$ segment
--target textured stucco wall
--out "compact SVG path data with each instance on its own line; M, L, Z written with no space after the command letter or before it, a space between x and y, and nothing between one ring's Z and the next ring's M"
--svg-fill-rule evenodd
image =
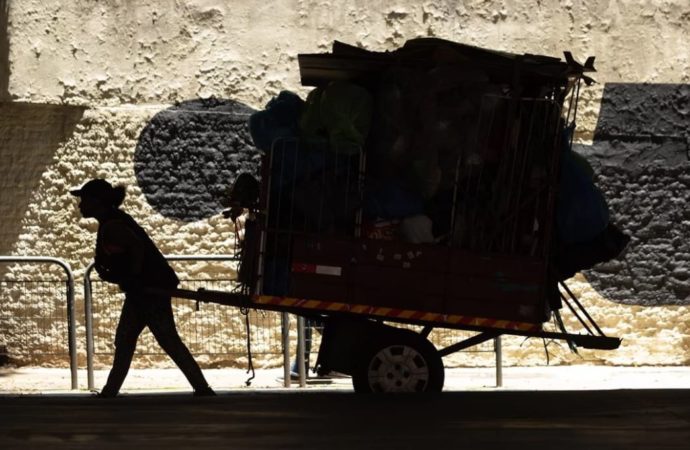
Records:
M73 199L65 194L66 189L96 175L129 185L125 208L141 220L166 253L227 253L232 242L232 227L218 215L217 197L237 170L253 170L255 159L242 126L223 115L214 116L220 128L204 130L211 123L196 119L205 111L181 111L172 104L200 105L199 99L215 97L242 110L258 109L283 88L306 94L299 81L296 54L327 51L335 39L375 50L393 49L413 37L434 36L506 51L559 55L570 49L579 60L595 54L598 84L583 90L579 114L578 151L589 155L599 170L599 181L620 224L635 235L625 268L618 262L570 281L608 333L624 337L623 347L615 352L581 352L585 361L616 364L686 364L690 355L687 302L689 253L685 247L690 230L683 206L690 189L686 179L688 114L687 87L690 82L690 5L686 0L508 1L303 1L251 2L208 0L188 0L172 2L113 0L100 1L10 0L6 33L0 8L0 101L0 156L3 160L0 198L0 248L4 254L53 255L67 259L79 272L92 256L94 223L78 220ZM544 363L543 343L510 339L506 347L508 364ZM185 203L172 211L164 194L196 176L208 181L198 193L204 201ZM158 165L161 149L198 160L181 175ZM551 344L552 361L566 362L582 360ZM229 176L207 180L213 161ZM455 363L477 363L487 358L459 355ZM653 92L644 83L675 88ZM189 116L199 127L185 128ZM183 131L181 140L169 130Z
M10 61L12 73L9 89L14 99L35 102L86 103L90 105L158 104L210 96L239 100L257 108L282 88L300 89L296 54L328 50L335 39L378 51L397 47L412 37L435 36L507 51L539 53L560 56L565 49L582 58L597 55L600 85L585 94L586 99L599 99L604 82L689 83L690 71L688 40L688 4L685 0L507 1L312 1L286 0L271 2L204 0L177 1L165 5L153 0L135 2L120 0L70 2L27 0L10 3ZM598 102L589 102L584 110L585 134L591 136L598 111Z

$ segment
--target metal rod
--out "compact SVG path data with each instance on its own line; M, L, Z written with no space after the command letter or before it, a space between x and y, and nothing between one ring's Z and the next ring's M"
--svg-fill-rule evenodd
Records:
M282 343L283 351L284 387L288 388L291 387L290 368L290 362L289 339L289 313L281 313L282 325Z
M579 101L580 93L581 82L581 78L578 78L575 94L575 99L573 115L572 119L575 123L577 119L577 114ZM572 144L574 136L574 131L573 129L573 133L571 136L570 146L572 147Z
M78 389L78 368L77 353L76 330L76 324L74 282L74 277L68 264L65 262L65 269L68 275L67 288L67 298L68 303L67 307L68 319L68 330L69 348L70 360L71 382L71 389Z
M349 154L346 154L346 158L347 162L346 164L345 181L344 200L343 217L348 217L349 205L350 196L351 190L350 179L352 162ZM336 157L338 157L338 153L336 150Z
M69 264L63 260L58 258L39 256L34 257L28 256L0 256L0 262L7 263L43 263L59 265L65 272L67 277L66 288L66 307L68 323L68 350L70 362L71 382L71 389L78 389L78 378L76 334L75 302L74 295L74 276Z
M276 280L279 280L278 274L278 252L281 236L280 224L281 216L282 193L283 187L285 166L286 162L286 148L285 141L281 141L282 149L280 165L280 174L278 178L280 191L277 196L277 207L274 220L273 231L272 259L270 262L270 273L268 267L266 267L267 276L271 277L273 284L272 288L275 294ZM273 142L271 160L275 160L275 151L277 143ZM269 173L269 179L273 178L272 173ZM271 193L269 190L268 196L270 199ZM270 209L267 213L270 214Z
M534 129L535 117L540 109L536 107L544 102L535 101L532 105L532 108L529 120L529 127L527 132L527 136L522 157L522 161L518 176L517 191L515 207L518 212L514 221L513 240L520 234L520 217L519 213L523 195L523 190L525 182L526 174L528 170L528 160L531 164L535 158L534 151L531 151L532 148L541 148L541 146L532 146ZM546 127L542 127L540 131L542 134L548 132ZM529 226L532 227L534 220L534 216L531 216L532 220ZM536 208L533 214L537 214ZM546 109L548 109L548 102Z
M510 131L510 137L507 150L505 157L509 166L506 170L506 175L505 186L502 199L507 214L511 214L511 209L516 192L516 180L521 151L527 154L527 149L521 147L523 118L525 109L523 101L517 99L516 106L516 124L512 124ZM502 251L514 252L515 235L511 233L511 223L506 223L505 230L502 237L502 245L500 247ZM517 224L520 216L516 210L514 223ZM519 199L515 202L519 204Z
M323 217L324 213L325 197L326 197L324 193L326 188L327 182L327 169L326 171L327 158L324 154L322 164L323 166L321 172L321 183L320 187L322 191L319 197L319 210L316 229L317 233L323 233Z
M260 248L257 271L256 292L258 294L262 294L264 289L266 254L266 248L268 244L268 236L270 216L269 214L271 205L271 197L270 193L272 188L272 179L271 175L273 168L273 159L275 142L274 142L268 155L268 173L262 172L262 175L266 177L266 192L260 197L265 198L264 212L263 216L264 224L263 230L261 230L261 235Z
M565 123L567 127L570 123L571 114L575 98L575 85L576 81L574 80L568 83L566 90L565 96L567 97L569 94L568 104L568 108L566 114Z
M453 246L454 236L455 238L456 216L456 208L458 195L459 179L460 169L463 157L463 154L461 153L456 160L455 169L453 188L453 193L451 206L450 219L450 224L448 244L449 247Z
M360 148L359 152L358 177L358 187L357 185L359 204L355 217L355 237L359 238L362 234L361 231L363 214L364 196L365 182L366 160L366 153Z
M594 320L589 314L569 288L565 282L561 281L560 284L568 294L588 320L592 326L596 329L599 334L603 336L605 335Z
M295 204L295 192L297 185L297 176L298 168L299 156L301 152L301 147L296 144L293 165L293 169L291 179L291 187L290 210L288 226L288 236L294 228ZM289 239L286 245L287 245L287 249L286 255L289 250Z
M300 316L297 316L297 358L296 356L297 364L297 372L299 376L299 383L300 387L306 387L305 347L305 326L304 317Z
M92 301L92 285L90 276L96 262L91 262L86 268L84 276L84 297L85 315L87 366L87 387L90 391L95 389L94 380L94 369L93 367L94 351L93 318Z
M590 335L594 334L583 319L580 316L570 303L568 299L561 293L559 292L561 298L566 305L573 314Z
M501 336L497 336L494 340L495 357L496 375L495 374L496 380L496 387L502 387L503 385L502 357L502 345Z

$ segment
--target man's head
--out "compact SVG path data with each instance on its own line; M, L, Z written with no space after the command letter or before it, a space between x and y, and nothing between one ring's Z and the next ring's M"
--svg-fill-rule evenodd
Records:
M109 210L119 207L124 199L125 192L125 188L122 186L113 187L107 180L98 178L100 179L93 179L87 182L79 188L70 191L71 194L81 199L79 206L80 211L83 217L88 218L97 218L101 216Z

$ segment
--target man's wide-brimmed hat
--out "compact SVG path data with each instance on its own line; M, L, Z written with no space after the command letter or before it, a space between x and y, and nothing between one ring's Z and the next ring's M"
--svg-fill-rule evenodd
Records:
M112 200L114 187L108 181L99 178L100 179L93 179L87 182L79 188L70 190L71 194L78 197L95 197L102 200Z

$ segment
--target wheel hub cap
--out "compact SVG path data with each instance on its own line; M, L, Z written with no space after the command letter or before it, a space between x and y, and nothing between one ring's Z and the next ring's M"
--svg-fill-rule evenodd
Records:
M370 361L367 374L370 387L375 392L420 392L424 391L429 381L429 368L427 362L418 351L411 347L403 345L392 345L379 350Z

